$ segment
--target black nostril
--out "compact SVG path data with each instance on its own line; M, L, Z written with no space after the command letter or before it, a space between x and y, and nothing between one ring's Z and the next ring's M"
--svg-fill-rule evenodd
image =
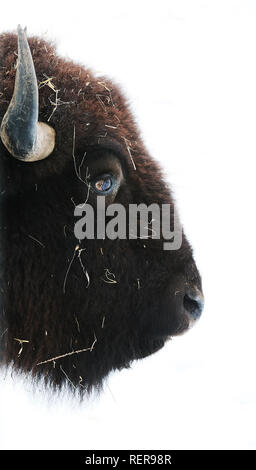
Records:
M199 289L195 288L188 289L184 296L183 301L184 308L185 308L187 312L191 315L194 320L198 319L201 315L204 305L204 299L203 295Z

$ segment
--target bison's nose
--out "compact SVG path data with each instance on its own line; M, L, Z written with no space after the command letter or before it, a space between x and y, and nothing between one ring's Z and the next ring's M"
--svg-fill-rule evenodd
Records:
M197 288L193 287L194 288L188 288L185 293L183 300L183 304L186 311L188 313L192 320L198 320L201 315L204 305L204 297L201 291Z

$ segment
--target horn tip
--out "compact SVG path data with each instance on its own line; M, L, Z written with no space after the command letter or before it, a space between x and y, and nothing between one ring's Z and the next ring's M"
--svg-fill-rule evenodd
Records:
M17 29L17 31L19 35L23 34L27 34L27 26L23 29L20 24L18 24Z

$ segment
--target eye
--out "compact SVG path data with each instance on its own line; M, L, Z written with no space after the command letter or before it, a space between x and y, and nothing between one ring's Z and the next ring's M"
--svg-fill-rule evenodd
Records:
M102 175L98 177L92 183L92 185L97 192L100 193L108 193L112 188L114 181L113 183L113 178L111 175L105 174L107 175Z

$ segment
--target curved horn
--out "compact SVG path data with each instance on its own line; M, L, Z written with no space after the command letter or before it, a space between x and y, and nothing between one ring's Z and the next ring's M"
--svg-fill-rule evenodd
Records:
M53 128L46 124L38 121L38 88L34 65L30 50L26 36L26 32L18 25L18 61L15 82L14 93L6 113L3 118L1 125L0 134L3 143L11 155L20 160L31 162L46 158L53 150L55 145L55 132Z

